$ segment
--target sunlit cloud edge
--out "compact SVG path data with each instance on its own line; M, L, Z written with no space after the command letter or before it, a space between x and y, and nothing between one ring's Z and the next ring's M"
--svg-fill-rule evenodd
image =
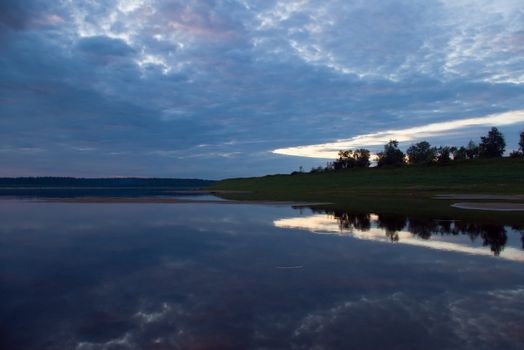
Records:
M524 109L472 118L451 121L441 122L403 129L382 131L374 133L360 135L347 139L343 139L327 143L299 146L276 149L271 151L273 154L302 157L328 159L337 158L338 150L382 145L393 139L402 142L416 141L425 138L429 138L438 136L453 130L482 126L502 126L520 123L524 123Z

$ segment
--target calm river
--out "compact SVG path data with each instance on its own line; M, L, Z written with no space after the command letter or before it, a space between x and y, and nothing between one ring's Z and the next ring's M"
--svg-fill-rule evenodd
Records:
M425 220L368 213L360 214L326 209L316 210L286 206L195 203L167 204L140 203L50 203L28 200L0 199L0 349L76 349L80 350L167 349L524 349L524 228L445 220Z

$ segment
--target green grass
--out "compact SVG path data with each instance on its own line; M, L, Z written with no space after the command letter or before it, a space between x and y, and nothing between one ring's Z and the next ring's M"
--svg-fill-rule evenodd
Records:
M431 199L437 194L456 193L524 194L524 158L502 158L501 159L473 160L451 163L445 166L409 166L398 168L382 168L354 169L326 173L286 175L271 175L262 177L229 179L219 181L210 187L214 190L249 191L245 193L232 193L222 194L225 198L241 200L266 200L330 202L338 207L362 211L370 211L396 213L404 213L409 212L413 214L449 216L453 215L478 217L487 213L449 208L450 204L458 201L438 200ZM524 217L522 213L491 213L487 214L491 218L515 218Z

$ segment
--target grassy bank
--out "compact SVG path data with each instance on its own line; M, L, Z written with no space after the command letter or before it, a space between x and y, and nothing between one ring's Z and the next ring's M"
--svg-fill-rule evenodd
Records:
M225 198L236 199L314 201L331 202L340 207L364 211L378 211L396 213L410 212L431 215L444 215L479 216L479 212L448 208L450 204L458 201L430 199L437 194L457 193L524 194L524 159L501 158L503 159L475 160L455 162L445 166L410 166L399 168L384 168L352 169L343 171L323 173L287 175L273 175L261 177L221 180L210 187L215 190L249 191L245 193L234 193L224 194ZM522 212L517 214L513 213L488 213L492 217L511 217L524 216Z

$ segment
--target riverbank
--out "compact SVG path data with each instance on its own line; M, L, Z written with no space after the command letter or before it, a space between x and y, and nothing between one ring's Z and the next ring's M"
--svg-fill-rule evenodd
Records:
M342 208L365 212L373 211L395 213L401 214L406 212L430 216L479 217L479 212L450 207L458 201L452 197L434 199L435 196L448 194L461 195L483 194L512 196L524 194L524 158L502 158L501 159L477 160L454 162L444 166L409 166L398 168L383 168L353 169L342 171L322 173L302 173L291 175L272 175L261 177L230 179L219 181L208 189L220 191L245 191L234 193L224 193L219 195L224 198L239 200L273 200L323 202L330 202ZM494 220L498 217L511 217L520 221L522 213L498 212L489 215L488 220ZM500 200L518 202L519 197Z

